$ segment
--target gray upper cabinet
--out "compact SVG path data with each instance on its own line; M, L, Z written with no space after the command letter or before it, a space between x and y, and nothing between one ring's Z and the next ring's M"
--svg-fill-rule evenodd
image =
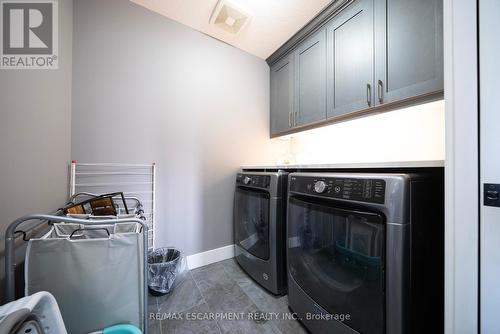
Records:
M373 0L358 0L337 15L327 26L327 71L328 75L327 86L327 99L328 117L334 117L370 107L374 102L373 88L374 84L373 72L374 64L373 27Z
M442 90L443 84L443 0L375 0L375 52L377 95L376 103L379 104L396 101Z
M307 25L266 60L271 66L271 135L279 135L296 127L320 123L360 111L382 110L378 106L391 102L402 101L387 108L400 107L406 103L421 102L439 97L443 90L443 0L338 0L331 3Z
M295 126L303 125L326 119L326 30L322 29L302 43L295 51L295 98L293 124Z
M293 54L288 56L287 56L273 66L270 71L271 107L270 122L271 134L275 134L289 129L292 125L294 89L294 69Z

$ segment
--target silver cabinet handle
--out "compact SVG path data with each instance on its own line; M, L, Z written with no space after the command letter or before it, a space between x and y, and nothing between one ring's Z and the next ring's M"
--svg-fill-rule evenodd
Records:
M370 107L371 105L371 98L372 100L371 94L372 96L371 90L371 86L368 82L366 87L367 89L367 94L366 92L367 96L366 97L367 101L366 101L368 106Z
M380 80L378 80L378 99L379 103L383 103L383 82Z
M294 126L298 126L297 125L298 112L296 112L298 111L294 112Z
M291 121L292 116L292 112L289 112L289 127L292 127L292 119Z

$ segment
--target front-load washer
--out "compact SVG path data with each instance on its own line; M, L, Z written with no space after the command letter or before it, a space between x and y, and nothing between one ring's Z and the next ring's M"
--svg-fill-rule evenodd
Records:
M331 333L342 334L403 334L407 333L444 332L444 248L443 181L441 172L436 175L399 174L311 173L293 173L289 175L289 184L287 229L288 293L289 306L313 334Z
M272 172L247 172L243 171L237 174L234 198L234 224L235 258L244 271L263 287L272 293L278 295L286 292L286 265L285 234L287 173L282 171Z

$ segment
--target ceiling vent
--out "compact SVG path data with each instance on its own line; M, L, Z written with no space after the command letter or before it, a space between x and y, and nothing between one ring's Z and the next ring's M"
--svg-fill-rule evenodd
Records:
M220 0L214 10L210 19L210 23L230 33L235 34L239 33L244 27L250 19L250 15L243 9L230 1L226 0Z

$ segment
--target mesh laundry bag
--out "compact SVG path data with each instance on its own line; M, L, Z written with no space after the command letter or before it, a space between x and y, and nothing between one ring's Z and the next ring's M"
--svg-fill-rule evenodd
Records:
M167 247L163 248L159 248L148 253L148 286L151 293L155 295L162 295L171 292L174 288L176 286L182 282L187 272L187 266L186 259L180 251L171 247Z
M143 269L143 251L142 236L136 223L122 223L110 225L86 225L58 223L42 238L30 240L27 249L25 267L26 296L39 291L47 291L54 295L59 305L68 333L74 334L89 333L119 323L129 323L142 329L144 288Z

